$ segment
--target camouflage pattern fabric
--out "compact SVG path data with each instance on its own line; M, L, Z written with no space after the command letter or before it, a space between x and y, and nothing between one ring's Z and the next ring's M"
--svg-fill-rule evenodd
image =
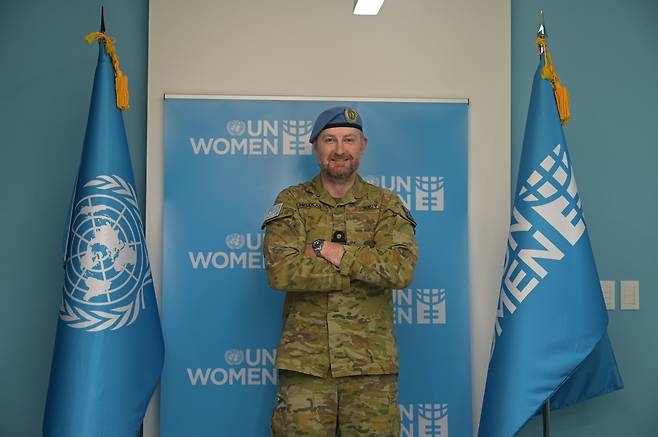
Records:
M273 437L311 436L316 437L335 437L338 427L340 437L366 436L371 437L396 437L400 435L400 416L397 398L397 375L354 376L337 378L329 376L323 378L284 370L279 372L280 385L272 418L271 429Z
M285 189L277 197L265 220L264 258L270 287L287 292L283 312L283 332L277 352L276 367L322 377L329 375L336 377L359 375L396 374L399 370L393 322L392 288L404 288L411 282L416 264L417 251L414 233L415 222L395 193L367 183L358 175L352 190L339 200L335 200L326 192L318 176L311 181ZM331 240L338 234L345 239L345 253L338 269L324 259L305 255L305 246L317 239Z

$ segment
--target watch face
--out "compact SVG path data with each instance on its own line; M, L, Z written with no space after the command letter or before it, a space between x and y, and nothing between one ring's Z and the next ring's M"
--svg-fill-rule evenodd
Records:
M314 242L313 240L312 247L315 249L321 248L323 240L315 240Z

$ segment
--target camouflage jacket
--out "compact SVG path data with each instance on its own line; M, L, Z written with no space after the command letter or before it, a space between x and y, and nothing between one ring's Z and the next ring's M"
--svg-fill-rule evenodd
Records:
M415 223L397 195L390 191L367 183L359 176L351 190L340 200L333 199L322 187L320 176L311 181L284 189L277 197L263 224L266 229L264 248L265 265L270 287L287 292L283 312L283 331L276 358L276 368L296 371L318 376L341 376L398 373L399 367L393 321L392 288L405 288L412 280L416 263ZM331 240L342 233L346 239L345 252L338 269L322 258L310 257L304 254L305 245L317 239Z

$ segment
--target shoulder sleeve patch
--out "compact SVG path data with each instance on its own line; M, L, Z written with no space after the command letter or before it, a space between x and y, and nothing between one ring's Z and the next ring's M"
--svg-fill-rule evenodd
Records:
M267 212L263 220L262 224L261 229L264 229L268 224L277 220L293 216L295 212L295 210L283 203L277 203L270 208Z
M270 221L276 218L280 215L283 205L283 203L277 203L270 208L263 219L263 225L267 224Z

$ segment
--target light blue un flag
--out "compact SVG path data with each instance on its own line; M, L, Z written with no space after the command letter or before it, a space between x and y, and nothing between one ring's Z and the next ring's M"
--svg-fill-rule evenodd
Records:
M159 380L163 362L164 346L141 218L139 212L128 146L121 112L116 105L114 71L111 60L101 42L81 163L71 206L70 221L66 230L64 291L59 316L43 429L45 437L134 437L138 432L151 396Z
M607 316L598 275L593 257L571 160L560 121L551 82L541 78L541 61L534 78L511 223L497 313L492 354L490 361L478 437L507 437L515 435L550 397L553 410L624 387L607 334Z

